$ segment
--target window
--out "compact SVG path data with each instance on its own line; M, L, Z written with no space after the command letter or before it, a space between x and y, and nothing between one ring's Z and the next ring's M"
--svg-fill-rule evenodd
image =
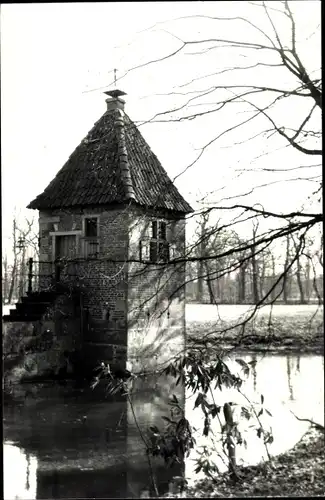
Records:
M161 240L166 240L166 223L162 221L160 221L159 226L158 238Z
M152 221L151 232L151 238L153 239L166 240L166 222L162 221Z
M85 237L98 237L98 219L97 217L94 217L90 218L85 218Z
M83 231L84 233L84 257L89 258L96 258L99 254L99 216L85 216L84 219Z
M150 241L150 261L153 262L167 262L169 259L169 245L167 241Z
M170 257L169 256L169 243L167 240L167 226L165 221L156 220L151 223L150 235L150 239L146 241L142 241L140 247L140 259L145 261L149 261L153 263L158 262L168 262Z
M151 226L151 238L156 239L157 239L157 235L158 233L157 229L158 225L158 221L152 221Z

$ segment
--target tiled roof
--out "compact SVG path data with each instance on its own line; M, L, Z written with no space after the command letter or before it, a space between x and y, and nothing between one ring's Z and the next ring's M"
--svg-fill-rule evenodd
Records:
M42 194L38 195L27 207L43 210L49 209L79 206L122 203L132 200L141 206L164 209L184 213L194 211L181 195L170 179L156 156L152 151L137 128L123 110L113 109L104 114L73 153Z

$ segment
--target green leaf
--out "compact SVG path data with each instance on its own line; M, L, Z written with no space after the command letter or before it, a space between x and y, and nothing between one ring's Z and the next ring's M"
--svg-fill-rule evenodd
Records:
M259 412L257 416L259 417L260 416L263 414L263 407Z
M172 398L172 402L176 404L179 404L177 397L173 394Z
M165 416L162 416L161 418L169 423L170 423L174 424L175 422L169 418Z
M199 393L197 397L195 402L194 409L197 407L202 403L203 395L202 393Z
M221 406L220 406L213 404L211 408L210 407L210 411L212 418L216 418L215 417L220 411L221 410Z
M262 393L261 395L261 404L265 403L264 402L264 397Z
M203 395L202 398L202 404L201 402L202 406L204 406L206 408L210 409L210 405L207 401L205 397L205 395Z
M248 364L243 360L238 358L234 360L242 367L244 374L244 375L248 376L250 370Z
M273 416L269 410L265 409L265 411L269 416L273 417Z
M247 367L247 363L243 360L239 358L236 358L235 360L239 365L243 367Z
M249 411L246 407L241 407L241 415L248 420L251 418L251 415Z
M203 377L204 373L202 367L199 365L197 366L197 370Z
M160 432L158 428L159 427L154 426L152 426L148 428L154 433L157 434L161 433Z

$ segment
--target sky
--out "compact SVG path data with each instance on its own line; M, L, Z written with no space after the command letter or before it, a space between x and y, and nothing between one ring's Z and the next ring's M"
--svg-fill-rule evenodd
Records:
M125 110L132 120L139 124L142 133L185 198L197 209L202 198L209 203L230 203L227 198L249 193L236 201L262 204L267 209L286 211L309 205L307 197L315 188L317 180L290 180L306 175L306 170L298 170L299 175L281 171L291 167L318 164L317 160L311 159L287 147L283 140L273 136L268 139L261 137L253 141L243 141L269 125L261 122L222 137L212 145L192 167L188 168L204 145L249 112L237 106L194 120L143 124L158 113L184 105L194 94L185 94L223 84L246 84L257 81L270 85L290 85L290 78L274 68L270 71L260 67L247 73L226 71L217 77L203 79L184 86L188 82L203 75L224 70L240 64L254 64L261 55L256 51L240 51L225 47L213 49L208 45L189 44L184 53L157 63L132 70L135 66L163 57L179 48L181 41L225 37L244 41L256 36L248 25L238 22L220 22L199 18L201 14L219 16L247 16L265 32L269 32L270 26L259 8L247 2L122 2L46 4L5 4L1 6L1 27L2 215L3 244L8 246L11 233L12 217L15 210L22 217L38 217L37 212L24 209L26 205L47 186L75 148L106 109L104 91L114 87L114 68L118 68L116 86L127 93ZM299 52L309 72L320 68L320 38L317 29L320 22L320 2L310 1L289 2L296 16L299 35ZM193 100L179 112L173 114L176 118L182 115L209 109L215 101L215 94L209 92L204 98ZM308 110L301 104L293 103L289 109L279 108L277 119L287 118L293 127ZM286 24L278 16L276 25L285 39L288 33ZM320 175L317 166L307 171L309 177ZM268 173L259 169L282 167L280 172ZM174 21L181 16L195 16ZM156 119L166 119L163 114Z

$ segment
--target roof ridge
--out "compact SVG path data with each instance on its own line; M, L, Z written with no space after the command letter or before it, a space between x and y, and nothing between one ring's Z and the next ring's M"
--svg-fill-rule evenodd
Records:
M127 199L131 199L135 200L135 192L133 186L131 174L129 165L128 156L126 145L123 114L124 113L117 109L116 126L118 137L118 150L119 164L121 171L121 179L123 183L125 188L125 192Z

